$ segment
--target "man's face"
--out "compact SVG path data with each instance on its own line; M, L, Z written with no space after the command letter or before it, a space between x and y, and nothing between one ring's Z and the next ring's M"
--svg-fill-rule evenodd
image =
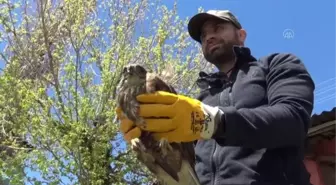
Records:
M201 35L201 43L204 56L206 60L216 65L217 65L226 61L233 60L235 56L233 50L233 45L241 45L242 41L241 43L239 36L239 30L234 27L235 26L228 22L220 22L217 20L209 20L203 25Z

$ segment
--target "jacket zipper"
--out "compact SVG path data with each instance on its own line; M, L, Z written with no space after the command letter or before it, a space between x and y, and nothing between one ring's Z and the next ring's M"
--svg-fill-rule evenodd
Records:
M215 159L216 157L216 153L217 149L216 142L214 142L214 146L213 155L212 154L211 159L213 174L213 178L212 182L214 182L211 184L215 185L216 183L216 171L217 171ZM226 88L226 84L224 84L222 88L223 88L223 91L220 93L219 98L219 102L222 102L222 98L223 92L224 92Z
M232 106L233 106L232 92L232 88L233 84L230 80L229 85L229 105Z
M214 144L214 148L215 146L214 151L212 157L212 166L213 170L212 168L213 172L213 182L212 180L213 183L211 184L215 185L216 179L216 172L217 168L216 170L215 155L217 149L216 144L215 142Z
M212 156L212 160L213 176L213 183L211 184L215 185L216 183L216 174L217 168L216 170L216 165L215 158L216 160L216 155L217 147L215 142L214 146L215 145L214 151ZM229 105L233 105L232 94L232 82L227 83L229 84L225 84L223 91L220 93L219 102L222 102L222 97L223 93L225 90L225 89L229 88Z

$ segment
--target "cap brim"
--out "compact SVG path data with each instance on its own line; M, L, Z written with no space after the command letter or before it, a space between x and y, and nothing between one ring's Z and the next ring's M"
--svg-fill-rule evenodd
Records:
M201 30L203 25L207 20L212 19L217 19L225 21L230 21L224 18L221 18L211 14L205 13L199 13L191 18L188 24L188 31L190 36L195 40L199 42L201 42L200 38L201 34Z

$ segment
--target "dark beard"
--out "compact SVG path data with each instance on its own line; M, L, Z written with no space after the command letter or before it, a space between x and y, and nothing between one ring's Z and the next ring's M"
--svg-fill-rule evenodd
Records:
M221 44L220 44L219 48L215 48L211 53L208 51L207 50L204 54L205 59L211 63L218 67L219 66L223 64L234 60L235 58L235 54L233 48L233 46L237 46L239 45L238 38L233 39L235 40L227 41L221 40Z

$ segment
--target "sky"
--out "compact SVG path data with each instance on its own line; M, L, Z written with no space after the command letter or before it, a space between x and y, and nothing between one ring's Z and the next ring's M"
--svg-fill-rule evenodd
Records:
M180 0L177 5L180 18L190 17L197 13L197 9L201 7L206 11L211 9L220 10L226 9L231 11L238 19L247 33L246 45L250 48L253 55L257 58L273 53L282 52L288 52L297 55L304 63L307 69L311 75L316 85L315 92L315 106L313 112L318 114L322 112L331 110L335 105L335 88L336 84L335 75L335 1L331 0L327 0L322 3L315 0L298 0L294 1L290 0L255 0L251 1L241 0ZM171 7L173 3L171 0L164 0L165 4ZM283 37L287 35L292 35L292 37Z
M331 0L327 0L322 3L315 0L298 0L294 1L290 0L255 0L251 1L243 0L178 0L178 13L181 18L190 17L194 15L199 7L203 7L206 11L210 9L227 9L233 12L237 16L243 27L247 32L247 39L246 44L251 50L253 55L257 58L277 52L289 52L294 54L301 58L312 77L316 85L315 98L315 106L313 112L318 114L324 111L331 110L335 105L335 88L336 84L335 75L335 2ZM163 0L163 3L171 7L174 2L171 0ZM293 37L287 38L283 36L289 34Z

